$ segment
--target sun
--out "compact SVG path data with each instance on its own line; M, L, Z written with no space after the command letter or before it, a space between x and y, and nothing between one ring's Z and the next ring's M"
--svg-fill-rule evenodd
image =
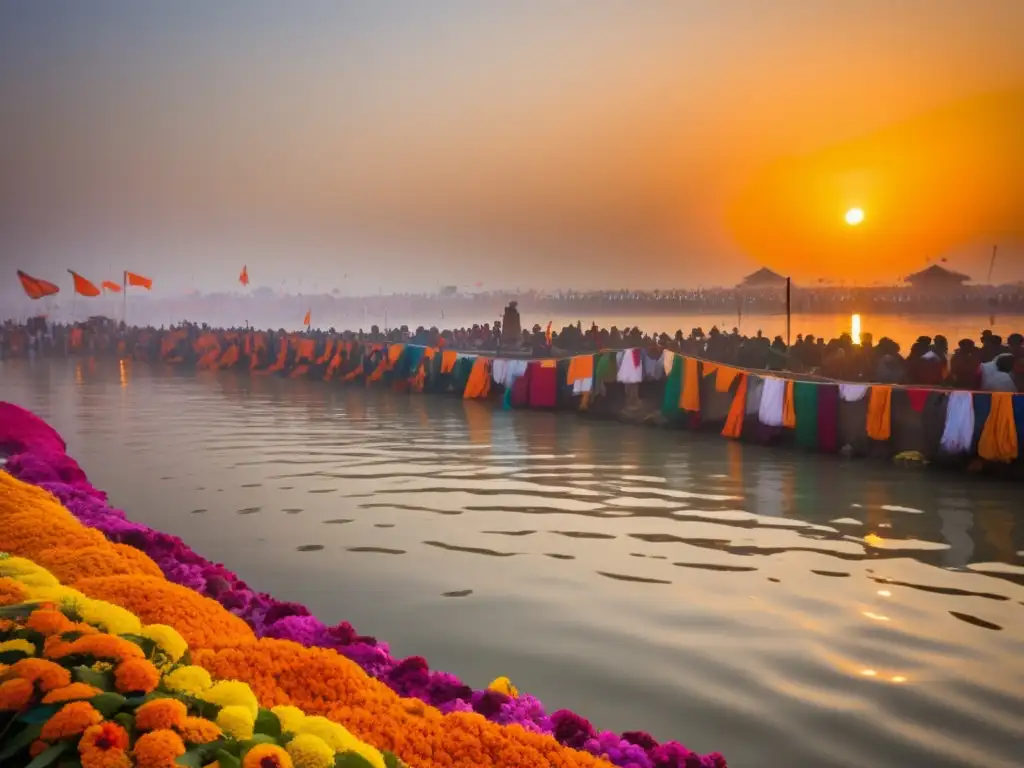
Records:
M861 208L854 207L847 211L844 218L847 224L851 226L856 226L862 223L865 217L864 212Z

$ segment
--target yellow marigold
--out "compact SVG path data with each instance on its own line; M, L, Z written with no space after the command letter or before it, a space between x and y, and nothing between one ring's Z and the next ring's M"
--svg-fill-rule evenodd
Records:
M344 751L349 752L353 752L361 756L374 768L386 768L382 753L374 747L364 742L358 742Z
M43 659L22 659L13 664L9 672L15 676L36 684L43 693L69 685L71 681L70 672L62 667L50 661Z
M52 690L44 696L41 703L48 704L90 699L102 693L100 689L84 683L75 682L66 686Z
M187 717L178 730L183 739L188 743L195 744L205 744L217 740L222 734L221 728L215 723L204 718L196 717Z
M185 693L194 696L210 688L213 684L210 674L203 668L192 665L179 667L164 677L163 684L169 691Z
M34 758L48 749L50 745L46 742L38 739L31 743L29 750L29 757Z
M28 601L28 591L17 581L6 577L0 578L0 606L16 605Z
M186 748L181 738L174 731L164 730L148 732L137 739L132 752L137 768L175 768L177 758L186 753Z
M34 688L33 683L27 680L17 678L0 683L0 711L20 711L31 701L34 694Z
M317 736L329 745L335 752L346 751L356 744L357 740L345 727L322 716L308 716L300 723L298 734L309 734Z
M160 681L160 674L154 665L149 660L132 658L122 662L115 668L115 687L119 693L148 693L154 690Z
M144 654L139 646L127 640L107 634L83 635L72 642L55 647L52 651L48 646L45 653L52 658L61 658L68 655L77 654L90 655L102 659L124 660L133 659L144 659Z
M281 705L272 707L271 711L277 716L283 732L298 733L301 724L306 716L304 712L297 707L286 705Z
M293 761L295 768L329 768L335 764L335 753L328 744L318 737L312 734L298 734L287 744L286 750Z
M45 568L33 561L23 557L8 557L0 561L0 576L18 582L24 587L56 587L60 585L58 579Z
M46 636L72 631L75 626L74 622L70 621L61 611L50 608L40 608L30 614L26 622L26 627Z
M230 705L222 708L217 715L216 724L224 731L238 740L251 739L254 731L255 719L250 710L243 706Z
M85 731L79 743L79 752L82 768L130 768L132 762L126 753L129 743L129 737L126 731L119 725L110 721L92 726Z
M36 646L27 640L19 638L0 642L0 652L6 652L19 651L28 656L34 656L36 651Z
M519 693L518 689L513 685L508 677L502 676L492 681L488 686L488 690L499 692L514 698L518 697Z
M211 687L199 694L198 698L204 701L221 706L243 706L249 710L253 718L257 716L259 708L258 700L249 686L245 683L232 680L224 680L216 683Z
M79 609L79 614L85 622L100 627L109 633L117 635L126 634L138 634L142 628L142 624L138 617L125 608L100 600L89 599Z
M44 724L40 737L43 740L51 743L64 738L70 738L80 735L89 727L100 723L103 719L102 715L88 703L83 701L67 703L59 710Z
M143 637L153 640L160 649L169 657L176 662L184 655L188 648L186 642L174 628L166 625L158 624L151 624L143 627L138 634Z
M143 704L135 712L135 725L141 731L147 731L179 728L183 725L188 714L187 706L177 699L169 698L157 698Z
M259 744L250 749L242 761L242 768L293 768L293 763L288 753L279 746L271 744Z

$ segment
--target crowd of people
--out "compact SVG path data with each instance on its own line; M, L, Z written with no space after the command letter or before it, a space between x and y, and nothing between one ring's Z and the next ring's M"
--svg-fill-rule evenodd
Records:
M753 370L785 371L837 381L943 387L981 391L1024 392L1024 335L1016 333L1005 339L985 330L978 341L962 338L953 350L945 337L920 337L906 352L891 338L874 339L867 333L856 343L848 333L829 339L798 335L790 346L779 336L771 339L759 332L751 336L712 327L707 333L702 328L650 335L636 326L623 328L575 325L522 328L518 309L514 301L509 304L501 321L451 329L401 327L383 330L374 325L367 331L310 330L297 334L282 330L257 333L249 328L212 329L204 325L185 323L171 327L135 327L97 317L78 324L58 324L39 318L20 324L9 321L0 326L0 359L45 357L118 355L188 364L198 362L206 353L202 339L260 338L255 348L247 343L245 354L253 357L253 365L273 366L283 340L305 340L318 358L338 342L377 344L402 342L441 348L520 357L562 357L608 349L660 347L691 356ZM286 372L296 365L295 359L282 359L280 370Z

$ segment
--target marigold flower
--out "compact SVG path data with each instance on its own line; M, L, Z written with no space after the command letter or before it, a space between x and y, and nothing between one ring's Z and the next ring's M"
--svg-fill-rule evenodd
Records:
M518 697L519 693L518 689L514 686L508 677L502 676L492 681L488 686L488 690L495 691L514 698Z
M156 644L172 661L177 662L185 653L188 649L187 643L173 627L160 624L145 625L138 633L139 636L153 640Z
M112 546L115 551L121 558L130 562L135 566L134 574L136 573L162 579L164 575L158 564L150 558L145 552L133 546L122 543L113 543Z
M52 690L43 697L42 703L47 704L89 699L101 694L101 690L93 686L79 682L74 682L66 686Z
M383 756L379 750L372 746L363 742L357 742L344 751L349 752L353 752L361 756L374 768L386 768Z
M222 729L215 723L204 718L196 717L187 717L178 730L183 739L188 743L195 744L205 744L216 740L222 736Z
M48 608L40 608L30 614L26 622L26 627L46 636L72 631L76 624L70 620L59 610Z
M28 601L28 591L17 581L7 577L2 577L0 580L0 606L16 605Z
M79 744L79 753L83 756L90 752L122 752L129 747L129 736L123 727L113 722L107 721L90 727L85 731Z
M328 744L318 737L312 734L298 734L286 745L286 750L293 761L295 768L329 768L335 764L335 753Z
M36 557L36 561L45 567L64 584L72 584L82 578L110 575L152 575L151 571L138 565L127 557L123 557L112 545L104 546L74 547L58 547L41 551Z
M34 694L34 687L32 682L21 678L17 678L0 683L0 711L19 711L30 703Z
M121 662L115 669L115 688L122 693L148 693L154 690L160 681L160 673L149 660L132 658Z
M137 768L175 768L177 758L186 752L185 744L177 734L169 730L158 730L144 734L137 739L132 752Z
M51 746L46 742L38 739L30 744L29 751L29 755L32 759L36 757Z
M74 737L83 733L88 728L101 722L103 718L101 714L87 702L77 701L66 704L51 717L44 725L40 736L42 740L52 743L61 739Z
M43 587L54 587L59 586L59 580L45 568L25 557L7 557L0 561L0 576L18 583L24 588Z
M299 733L299 727L306 716L302 710L296 707L288 705L279 705L271 708L271 711L277 716L283 732Z
M230 705L222 708L217 715L216 724L224 731L238 740L243 740L252 738L254 730L255 720L250 710L244 706Z
M215 683L212 687L200 693L198 697L204 701L221 706L242 706L248 709L255 719L259 710L259 703L251 688L245 683L233 680L225 680Z
M287 752L279 746L271 744L259 744L250 749L242 761L242 768L293 768L293 761Z
M142 628L142 622L130 611L118 605L103 600L91 599L86 601L78 609L79 614L85 622L100 627L111 634L117 635L126 634L138 634Z
M45 693L58 688L66 686L71 682L70 672L57 664L46 659L21 659L11 666L9 673L38 685L40 690Z
M0 642L0 652L5 652L18 651L23 653L28 656L34 656L36 652L36 646L27 640L19 638Z
M61 658L68 655L78 654L94 656L101 659L111 659L121 661L131 659L143 659L145 655L140 647L130 641L108 634L95 634L80 637L68 644L53 647L52 652L48 645L45 651L51 658Z
M345 727L322 716L308 716L300 723L298 734L311 734L319 737L337 752L347 751L358 741Z
M188 665L176 668L163 678L163 685L172 692L179 692L194 696L210 688L213 684L210 674L202 667Z
M143 704L135 711L135 725L138 730L145 731L180 728L184 723L188 713L186 705L177 699L169 698L157 698Z

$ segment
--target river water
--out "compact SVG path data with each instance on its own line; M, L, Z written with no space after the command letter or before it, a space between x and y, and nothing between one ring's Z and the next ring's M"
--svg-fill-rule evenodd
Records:
M59 428L93 481L134 519L181 536L202 554L227 564L255 588L307 604L325 621L351 620L361 632L388 639L396 653L422 655L478 687L503 674L554 708L571 707L606 729L644 729L702 751L721 750L734 768L1020 766L1024 760L1024 534L1019 485L736 445L715 437L589 421L570 414L503 412L479 403L223 373L186 374L129 363L44 361L0 363L0 396L34 410Z

